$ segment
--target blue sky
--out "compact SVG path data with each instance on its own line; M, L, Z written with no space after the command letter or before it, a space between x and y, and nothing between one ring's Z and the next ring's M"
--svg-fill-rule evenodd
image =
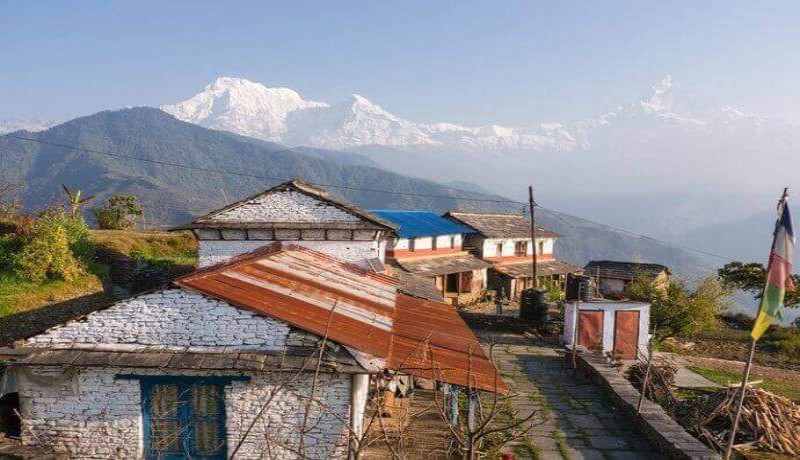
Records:
M544 121L571 121L593 116L619 104L640 99L663 74L672 73L681 84L699 94L758 113L800 121L800 2L671 1L667 2L537 2L529 1L315 2L83 1L37 2L0 0L0 118L26 117L62 120L105 109L136 105L158 105L186 99L219 75L238 76L268 84L298 89L306 98L337 102L355 91L401 116L421 121L452 121L457 123L523 125Z

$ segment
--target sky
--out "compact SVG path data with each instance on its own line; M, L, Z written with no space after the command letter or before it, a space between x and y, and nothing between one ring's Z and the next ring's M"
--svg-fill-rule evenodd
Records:
M516 126L552 121L568 122L595 116L618 105L642 99L663 74L672 74L681 85L712 99L759 114L800 122L800 2L675 1L663 2L637 1L514 1L326 2L80 1L40 2L0 0L0 118L68 119L102 110L137 105L158 105L185 100L219 76L234 76L298 90L305 98L336 103L357 92L398 115L423 122L447 121L471 125L493 123Z

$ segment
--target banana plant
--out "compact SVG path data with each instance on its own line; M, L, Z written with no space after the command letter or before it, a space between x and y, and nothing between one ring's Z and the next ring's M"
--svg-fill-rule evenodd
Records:
M70 209L70 214L73 219L75 219L79 217L84 206L90 201L95 198L95 195L91 195L86 197L82 197L83 194L81 189L72 192L66 185L62 184L62 188L67 198Z

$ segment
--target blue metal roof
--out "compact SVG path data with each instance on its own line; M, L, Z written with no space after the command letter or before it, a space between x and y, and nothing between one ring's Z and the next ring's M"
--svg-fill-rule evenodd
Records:
M384 219L399 225L398 234L401 238L412 238L426 236L433 236L453 234L474 233L473 229L440 216L433 212L429 211L385 210L370 210L368 211Z

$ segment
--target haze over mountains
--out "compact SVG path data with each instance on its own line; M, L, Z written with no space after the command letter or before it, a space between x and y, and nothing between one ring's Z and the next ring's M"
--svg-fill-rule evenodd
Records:
M586 120L567 123L546 122L527 127L511 127L498 124L471 127L450 123L419 123L401 117L357 94L340 103L309 101L292 89L274 89L242 79L221 77L191 99L161 108L181 119L204 126L296 146L307 146L360 153L384 169L441 182L465 182L522 200L528 184L534 183L541 202L579 216L682 243L715 239L713 234L772 208L783 186L795 184L794 171L800 167L800 128L795 124L754 114L692 94L667 75L638 101L624 104ZM738 231L754 238L770 238L755 227ZM717 249L735 258L739 252L736 244Z
M176 224L274 185L283 179L298 178L321 184L330 184L329 189L366 208L430 209L439 212L456 209L520 211L520 205L484 200L504 200L501 196L475 191L464 191L469 184L455 184L457 188L422 179L408 177L371 166L369 160L352 153L306 148L288 149L282 145L205 128L181 121L157 109L143 107L99 113L75 119L36 134L23 131L16 134L50 143L44 144L0 136L0 153L4 166L0 171L0 179L25 183L23 198L26 204L33 208L62 202L60 184L66 184L102 199L114 193L137 194L147 211L147 224ZM623 258L666 263L683 273L696 274L709 268L695 255L646 238L639 238L569 216L542 210L539 222L565 235L557 247L558 256L580 265L592 258ZM65 149L51 144L61 144L147 159L149 163L96 153ZM248 177L210 172L202 169L233 171L261 177ZM173 167L152 162L164 162L190 165L196 169ZM395 193L380 193L373 190L388 190Z

